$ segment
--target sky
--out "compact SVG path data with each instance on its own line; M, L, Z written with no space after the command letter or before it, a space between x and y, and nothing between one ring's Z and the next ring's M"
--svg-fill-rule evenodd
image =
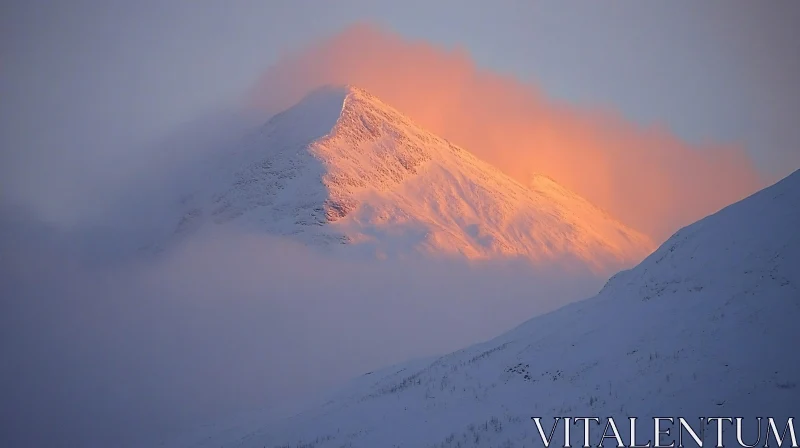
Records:
M800 9L792 1L773 5L739 1L724 3L665 2L658 4L624 1L612 4L505 1L490 7L479 1L404 2L356 1L178 1L106 2L81 0L73 2L5 2L0 17L0 79L2 142L2 189L5 199L28 206L50 220L74 221L84 210L87 192L107 191L106 184L127 176L120 167L144 166L142 160L155 156L141 149L179 126L242 103L263 74L282 57L337 33L356 22L372 24L407 39L423 40L433 46L465 52L478 68L532 85L550 98L590 110L609 110L636 124L661 127L692 144L731 144L743 147L769 183L800 167L800 131L792 119L800 114L800 90L793 85L800 76L800 61L794 46Z

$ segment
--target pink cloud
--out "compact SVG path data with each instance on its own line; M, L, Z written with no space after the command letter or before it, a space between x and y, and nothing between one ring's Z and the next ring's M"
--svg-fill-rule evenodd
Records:
M764 184L742 147L718 144L693 145L683 141L666 129L643 127L627 121L612 110L592 110L551 100L534 86L478 67L464 51L441 49L423 41L411 41L371 25L359 24L281 59L263 75L249 98L252 105L275 112L291 105L311 89L323 84L353 84L368 90L430 130L450 140L496 166L524 184L533 172L547 175L595 203L623 222L661 241L679 228L753 192Z

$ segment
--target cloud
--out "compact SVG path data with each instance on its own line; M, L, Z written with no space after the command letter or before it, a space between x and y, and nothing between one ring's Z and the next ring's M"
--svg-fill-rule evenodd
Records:
M20 217L13 222L0 221L0 337L0 352L5 357L0 369L0 446L154 446L153 439L261 407L272 417L296 411L331 388L365 372L416 357L448 352L502 333L525 319L594 293L604 280L584 271L532 270L530 265L516 262L478 263L431 261L388 261L378 263L325 255L290 241L231 229L200 232L181 245L152 258L97 263L83 248L72 246L74 235L60 235Z
M368 24L358 24L313 45L284 56L263 75L247 98L251 106L274 112L290 106L311 89L322 84L354 84L369 90L425 127L465 148L525 183L533 172L546 174L600 206L625 223L661 241L679 228L753 192L765 183L741 147L721 144L689 145L662 127L643 127L627 121L611 109L588 109L554 101L533 86L512 78L477 67L465 51L440 49L423 41L411 41Z

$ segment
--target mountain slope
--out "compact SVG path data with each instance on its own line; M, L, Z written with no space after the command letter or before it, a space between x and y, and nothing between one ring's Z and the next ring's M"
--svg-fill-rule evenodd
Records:
M411 120L363 90L352 87L324 87L313 92L295 106L271 119L253 138L208 173L205 187L183 202L184 213L177 230L181 234L209 223L237 222L283 235L291 235L312 243L344 243L366 249L370 253L387 256L417 253L485 258L501 256L520 256L539 261L575 259L594 267L620 266L638 261L654 248L650 239L625 226L555 183L538 184L536 189L527 188L462 149L418 127Z
M800 359L796 352L797 324L800 312L800 170L784 180L677 232L637 267L614 276L597 296L533 319L496 339L432 360L412 362L362 376L324 406L304 413L280 425L228 438L209 438L213 446L246 447L504 447L537 446L541 442L530 417L541 416L546 423L556 416L644 417L741 416L783 417L796 415L800 393ZM572 435L582 437L579 426Z

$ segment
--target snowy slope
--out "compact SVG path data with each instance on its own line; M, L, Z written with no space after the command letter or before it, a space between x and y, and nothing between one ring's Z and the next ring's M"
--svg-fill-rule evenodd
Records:
M314 244L345 243L377 256L401 256L408 253L463 256L476 259L518 255L535 261L573 260L608 271L637 262L655 247L648 238L626 226L552 181L534 183L532 188L524 186L460 148L418 127L408 118L365 91L352 87L324 87L310 94L297 105L271 119L260 131L206 174L203 189L184 199L177 233L185 233L212 223L236 222L253 228L295 237Z
M555 416L613 416L622 420L630 416L797 416L800 400L800 357L797 353L797 325L800 308L800 170L775 185L677 232L637 267L614 276L597 296L536 318L495 339L433 360L413 362L364 375L326 404L274 427L208 439L209 443L189 446L264 447L509 447L542 446L530 416L540 416L550 423Z

